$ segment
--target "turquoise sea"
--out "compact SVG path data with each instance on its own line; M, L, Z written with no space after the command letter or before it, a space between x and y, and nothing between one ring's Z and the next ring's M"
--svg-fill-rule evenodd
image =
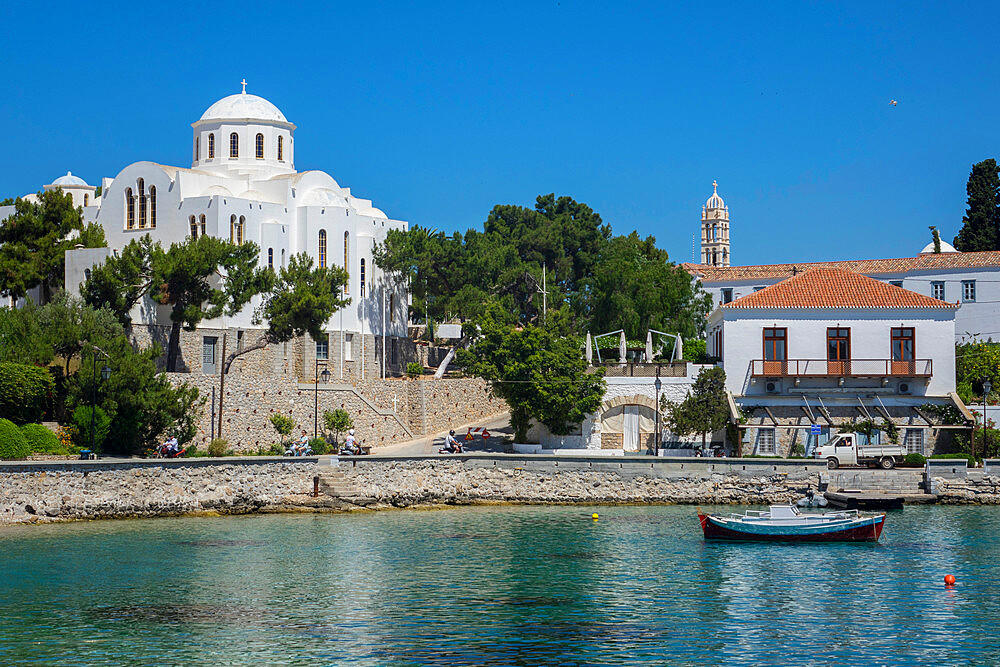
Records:
M0 528L0 665L1000 665L1000 507L914 507L891 513L879 545L779 545L704 543L693 507L495 507L325 515L278 515L114 521ZM942 584L949 572L958 578L954 588Z

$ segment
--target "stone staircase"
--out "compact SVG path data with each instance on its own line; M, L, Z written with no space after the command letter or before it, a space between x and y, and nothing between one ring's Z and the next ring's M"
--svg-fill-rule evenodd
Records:
M363 494L361 490L336 467L331 467L324 470L317 475L319 479L318 489L320 493L344 502L356 505L368 505L374 503L374 499Z
M820 473L820 488L827 491L838 492L843 490L892 495L922 495L927 493L924 471L920 469L877 470L871 469L848 469L826 470Z

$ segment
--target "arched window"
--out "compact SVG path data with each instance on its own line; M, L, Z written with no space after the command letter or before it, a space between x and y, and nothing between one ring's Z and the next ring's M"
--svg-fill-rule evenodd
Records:
M277 138L277 161L283 161L283 136L279 135Z
M195 156L195 161L200 161L200 137L196 135L195 140L195 150L194 148Z
M89 281L91 277L91 269L85 269L84 273L85 275L85 281Z
M273 265L274 253L273 248L268 248L268 256L267 260L268 268L273 269Z
M215 155L215 138L214 133L209 134L208 149L208 159L214 159Z
M366 266L364 257L360 261L360 296L363 298L365 294Z
M206 235L206 217L203 213L200 216L200 229L201 235Z
M320 268L326 268L327 243L327 235L325 230L320 230L318 236L318 262Z
M189 216L190 235L192 239L196 239L198 236L198 227L196 219L194 215Z
M85 193L84 196L84 205L85 207L89 205L89 193Z
M350 264L349 259L349 232L345 231L344 234L344 262L343 266L345 271L348 275L345 281L345 293L349 293L349 268Z
M239 138L237 133L233 132L230 136L230 158L238 158L239 154Z
M259 132L256 136L255 149L256 153L255 155L256 159L264 159L264 135Z
M236 243L241 245L244 241L245 216L240 216L238 225L237 226L237 234Z
M281 249L281 267L284 268L285 266L285 249Z
M149 213L149 218L150 228L156 228L157 211L156 204L156 188L152 184L149 188L149 204L150 208Z
M139 202L138 228L142 229L146 227L146 207L147 199L143 179L139 178L137 181L137 186Z
M236 214L232 214L230 222L230 242L233 243L235 242L236 234Z
M132 189L128 187L125 191L126 223L126 229L134 229L135 225L135 202Z

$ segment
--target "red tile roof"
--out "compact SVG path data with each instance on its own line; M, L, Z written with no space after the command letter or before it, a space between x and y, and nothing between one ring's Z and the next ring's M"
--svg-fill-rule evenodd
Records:
M815 309L819 308L880 309L914 308L925 309L957 309L958 305L936 299L873 279L856 272L838 268L822 268L806 271L721 306L725 309Z
M790 277L800 272L821 268L841 268L865 274L897 274L921 270L941 270L967 268L1000 268L1000 251L981 251L983 252L931 253L915 257L901 258L856 260L721 267L689 263L681 264L685 269L694 275L700 276L704 283Z

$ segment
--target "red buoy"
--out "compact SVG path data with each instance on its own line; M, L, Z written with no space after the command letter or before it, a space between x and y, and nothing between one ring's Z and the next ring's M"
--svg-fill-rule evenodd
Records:
M954 575L949 574L944 577L944 581L946 585L951 586L955 584L956 583L956 579Z

